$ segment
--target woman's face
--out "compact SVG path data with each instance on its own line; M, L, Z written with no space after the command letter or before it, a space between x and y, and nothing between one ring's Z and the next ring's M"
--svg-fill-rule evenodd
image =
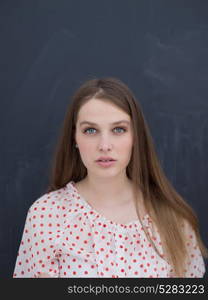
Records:
M130 116L114 104L109 102L105 102L101 100L92 98L80 108L78 115L76 126L75 140L78 145L77 151L79 151L83 163L87 169L88 175L91 174L101 177L106 176L114 176L122 173L126 175L126 168L130 160L131 156L133 142L132 125ZM112 166L105 168L99 165L96 161L101 156L110 156L117 161ZM116 124L111 124L122 120L127 121ZM83 123L84 121L92 122L96 124Z

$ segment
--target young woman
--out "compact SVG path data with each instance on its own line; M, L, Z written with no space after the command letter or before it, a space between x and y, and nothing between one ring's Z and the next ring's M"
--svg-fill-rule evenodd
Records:
M208 258L208 252L200 236L198 220L194 211L182 197L177 193L164 174L154 149L154 145L146 122L138 102L127 86L116 78L91 79L84 83L73 96L63 124L63 129L55 153L48 190L32 204L28 212L24 230L17 258L13 277L157 277L203 277L205 270L203 256Z

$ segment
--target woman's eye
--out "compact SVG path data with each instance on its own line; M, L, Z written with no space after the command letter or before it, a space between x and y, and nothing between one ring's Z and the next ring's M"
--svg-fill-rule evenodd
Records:
M84 133L89 132L89 130L93 129L95 128L88 128L84 130Z
M121 127L117 127L114 129L122 129L124 133L126 130L126 129Z
M96 130L95 128L86 128L84 131L85 134L86 132L90 133L90 130ZM124 131L122 132L126 132L126 129L122 127L117 127L113 129L120 129ZM120 133L123 131L118 131L116 132ZM92 132L93 131L91 131L91 132Z

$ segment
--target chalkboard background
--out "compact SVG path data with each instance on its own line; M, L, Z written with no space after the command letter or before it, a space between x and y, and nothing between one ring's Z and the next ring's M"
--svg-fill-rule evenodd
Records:
M27 211L32 203L43 194L48 182L48 167L68 104L73 93L85 80L96 77L114 76L124 81L132 90L140 103L150 128L159 158L167 176L177 190L197 212L199 218L202 237L208 247L208 220L207 216L208 206L208 52L208 1L154 1L88 0L40 1L40 0L0 1L0 87L1 110L0 127L1 136L0 159L1 174L0 179L1 204L0 215L0 267L1 277L8 277L12 276Z

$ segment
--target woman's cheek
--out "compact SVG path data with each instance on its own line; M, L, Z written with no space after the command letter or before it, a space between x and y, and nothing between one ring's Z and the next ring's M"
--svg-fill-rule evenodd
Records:
M95 155L96 157L94 146L93 148L92 144L90 145L80 145L79 147L80 155L84 164L86 165L84 166L92 164L93 160L94 160L96 159Z

